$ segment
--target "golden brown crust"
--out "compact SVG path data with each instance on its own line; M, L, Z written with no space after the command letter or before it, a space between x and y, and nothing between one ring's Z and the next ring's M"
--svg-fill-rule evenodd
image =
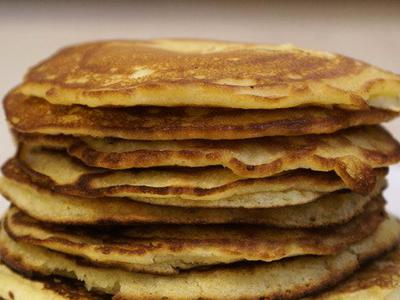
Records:
M111 197L126 197L136 201L173 206L192 207L232 207L263 208L296 205L307 203L330 193L338 191L349 190L345 183L336 174L329 172L317 172L301 169L282 173L276 176L254 179L241 178L222 168L188 169L138 170L128 172L116 171L108 171L86 167L62 153L51 151L38 150L25 154L20 153L20 159L11 159L1 168L6 176L12 176L16 172L23 173L38 186L60 193L69 195L93 198L106 196ZM379 191L385 186L385 177L387 173L387 168L373 169L374 183L371 187L370 192Z
M400 248L398 247L386 255L370 263L350 277L349 279L343 282L334 288L312 297L306 298L308 300L314 299L323 300L367 299L395 299L399 296L400 280Z
M88 225L154 223L183 224L223 224L227 223L242 224L262 224L288 228L308 228L345 223L363 211L367 203L371 201L383 201L378 189L373 195L363 196L352 193L333 193L307 204L277 208L257 209L231 208L189 208L152 205L138 202L123 198L82 198L58 194L39 187L21 170L15 169L7 173L7 178L0 178L0 191L3 196L24 212L34 218L44 222L64 224Z
M70 154L77 157L87 164L105 168L109 167L124 168L142 168L162 166L202 167L206 166L221 165L231 170L237 175L243 178L259 178L273 176L283 172L303 168L318 171L334 171L343 181L347 187L357 192L367 194L373 189L377 179L372 169L386 167L400 161L400 145L386 130L378 126L350 128L330 135L316 135L296 137L275 137L246 140L224 141L215 142L203 141L146 142L132 141L80 139L56 137L52 139L41 136L21 139L29 144L53 148L66 148ZM104 178L111 177L116 178L117 174L128 174L128 172L116 172L102 175ZM140 171L131 171L132 178ZM211 172L209 177L211 182L214 178ZM166 186L164 182L159 182L159 186ZM33 151L25 150L27 156ZM180 185L174 180L174 185ZM198 193L204 192L199 188ZM88 173L94 170L88 169ZM160 169L159 174L164 173ZM168 177L174 177L173 173Z
M333 255L345 249L351 244L364 239L376 229L385 217L381 203L373 202L367 206L366 211L348 223L334 227L310 229L283 229L264 226L246 225L213 225L205 226L171 225L135 226L120 228L112 228L90 229L79 227L70 227L50 225L36 221L15 208L11 208L4 219L4 227L10 237L19 242L32 244L68 254L86 258L93 263L109 266L117 265L121 268L131 271L165 274L177 273L181 270L202 266L241 261L273 261L288 257L307 255ZM164 269L155 270L154 265L166 265Z
M0 299L9 300L25 300L30 299L39 300L50 299L48 298L59 300L111 300L111 295L101 295L92 291L89 293L81 282L63 277L57 276L38 276L34 278L27 278L20 274L16 273L0 262L0 277L2 286L0 286Z
M305 105L331 106L336 105L349 109L365 109L370 105L383 105L398 111L400 94L400 77L356 60L339 55L302 49L287 45L277 46L232 43L202 40L169 40L129 41L125 40L88 43L65 48L29 71L22 86L22 90L25 94L38 96L58 104L70 104L74 103L92 106L119 105L124 106L147 105L172 106L216 106L223 107L272 109ZM387 97L383 104L380 97Z
M187 207L234 207L259 208L275 207L308 203L328 193L348 189L344 183L333 173L315 172L304 170L292 171L278 176L256 179L244 179L236 176L227 170L210 168L194 170L146 170L127 174L108 172L101 170L91 172L85 167L75 164L63 163L61 167L81 168L81 171L66 177L64 172L60 175L59 170L46 166L42 169L35 169L28 164L12 158L1 168L6 176L15 172L23 172L37 185L59 193L90 198L103 197L126 197L136 201L158 204ZM374 175L377 179L374 189L381 189L385 184L384 176L388 173L386 169L374 169ZM52 165L57 167L56 161L62 161L63 157L53 152L50 157ZM168 176L168 182L164 181ZM119 175L123 176L118 179Z
M271 263L250 263L217 267L205 270L198 270L171 276L160 276L149 274L140 274L114 269L107 269L95 267L82 263L72 257L49 251L43 248L15 242L2 231L1 238L0 251L4 261L22 272L46 274L59 274L83 280L89 286L102 289L112 294L118 299L134 300L139 299L175 299L179 300L188 299L272 299L291 299L305 295L333 285L358 269L363 263L376 257L395 246L399 238L400 230L398 222L391 218L385 220L372 235L334 256L310 257L301 257L283 260Z
M77 105L71 106L53 105L39 98L25 96L19 93L11 92L5 99L4 106L9 123L16 130L22 132L49 134L54 135L61 134L84 135L99 137L109 137L144 140L222 139L239 139L281 135L288 136L310 134L332 133L338 130L354 126L378 124L394 118L398 113L377 109L373 109L362 111L348 111L337 109L316 108L311 107L291 109L265 110L245 110L206 108L168 108L140 107L123 109L113 108L89 108Z

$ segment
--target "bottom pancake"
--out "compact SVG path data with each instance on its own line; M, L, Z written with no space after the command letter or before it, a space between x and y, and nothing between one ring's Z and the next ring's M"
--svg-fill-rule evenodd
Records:
M192 269L197 267L246 261L275 261L288 257L308 255L333 255L347 248L352 244L361 240L372 234L385 218L383 207L384 203L373 202L367 205L366 211L346 224L326 228L304 229L285 229L260 225L204 225L200 226L190 225L156 225L117 227L107 227L101 229L51 225L34 220L14 207L10 208L4 219L4 227L8 234L15 240L39 246L64 253L81 257L95 264L106 266L112 266L132 271L161 274L170 274L177 273L181 270Z
M136 202L122 198L82 198L54 193L49 190L41 188L30 182L28 177L22 173L17 173L12 179L6 178L0 178L0 191L3 196L25 213L38 220L51 223L74 225L122 224L149 223L188 224L217 224L232 223L261 224L289 228L307 228L345 223L364 211L366 204L372 201L381 201L380 190L375 191L375 195L364 196L350 192L343 192L333 193L307 204L286 207L257 209L233 208L191 208L160 206Z
M26 278L10 269L0 262L0 299L9 300L60 300L111 300L111 296L107 295L100 295L86 290L80 282L59 277L43 277L35 280Z
M24 273L37 273L45 275L59 275L78 279L84 282L88 290L96 290L115 295L114 299L126 300L143 299L255 299L263 298L274 299L290 299L302 296L333 285L354 272L365 262L379 255L395 246L400 237L400 225L395 218L387 218L372 235L336 255L330 256L293 258L271 263L251 263L235 265L228 267L218 267L201 271L192 271L176 275L168 276L134 273L116 269L94 267L68 256L47 250L41 247L15 242L2 229L0 239L0 251L3 261Z
M303 298L302 300L392 300L399 299L400 293L400 247L398 247L386 255L372 262L354 274L348 279L334 287L326 291L311 297ZM79 281L58 277L54 278L50 277L45 277L35 280L28 279L17 273L0 263L0 300L41 300L45 299L54 300L111 300L111 295L100 295L86 290Z

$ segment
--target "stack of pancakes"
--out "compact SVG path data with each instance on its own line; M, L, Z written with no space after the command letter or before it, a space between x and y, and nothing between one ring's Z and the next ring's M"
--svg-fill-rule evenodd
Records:
M3 219L0 234L0 296L5 299L287 299L310 297L306 299L379 299L398 295L400 286L400 250L395 249L400 237L400 222L385 212L382 192L386 186L387 167L400 161L400 144L379 124L397 117L400 110L400 76L344 56L302 49L287 45L278 46L185 40L153 40L149 41L110 41L82 44L63 49L30 70L21 85L10 92L4 100L6 115L18 146L17 154L3 165L0 191L12 204ZM391 253L358 271L362 265L393 249Z

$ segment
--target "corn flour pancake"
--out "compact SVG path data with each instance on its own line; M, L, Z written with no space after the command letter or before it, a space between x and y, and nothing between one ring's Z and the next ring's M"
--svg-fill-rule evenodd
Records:
M400 157L400 147L391 135L381 127L370 126L349 129L328 135L310 135L298 137L275 137L241 140L221 141L199 140L173 141L150 141L128 140L109 138L95 138L87 136L49 135L26 134L16 133L16 137L19 142L34 147L65 150L72 156L78 158L87 165L111 169L143 168L165 166L176 166L197 167L221 165L232 170L235 174L245 177L264 177L283 170L296 168L294 158L302 160L302 165L309 159L313 165L309 168L322 168L318 164L317 159L329 161L342 158L345 154L357 157L365 163L375 156L383 158L391 156ZM279 160L283 166L278 166ZM334 149L338 152L333 153Z
M159 171L150 170L131 173L106 173L102 170L90 172L86 166L71 164L71 158L59 153L44 153L35 151L34 159L30 160L28 167L16 159L9 161L2 169L4 175L9 178L14 178L16 174L22 174L37 185L45 189L67 195L94 198L109 196L121 198L126 197L135 201L172 206L191 207L231 207L264 208L297 205L311 202L323 196L328 197L335 191L350 192L337 177L329 173L323 174L304 171L284 174L280 176L261 179L246 179L238 178L227 170L200 170L192 172L188 170L182 171ZM385 177L386 169L378 169L374 171L378 179L374 187L368 195L377 195L386 185ZM220 185L215 187L205 184L214 178ZM159 183L169 184L165 187ZM225 179L225 185L221 185Z
M112 228L91 229L76 227L62 227L39 222L24 214L14 207L9 210L4 221L4 228L11 237L18 241L40 246L67 254L78 256L96 264L121 268L130 271L164 274L170 274L177 273L181 270L210 265L225 264L242 261L274 261L289 257L308 255L332 255L337 253L372 234L385 217L380 203L374 203L363 213L346 224L320 229L283 229L265 226L237 225L212 225L208 226L170 225L137 226Z
M316 135L297 137L278 137L249 140L223 141L217 142L203 141L145 142L140 141L106 140L83 138L81 144L78 138L64 137L59 137L46 143L46 138L28 139L26 144L51 148L64 149L87 164L105 168L141 168L165 166L199 167L210 166L224 166L240 177L253 178L269 177L283 172L302 168L317 171L334 171L344 182L347 187L361 193L368 193L374 186L377 177L373 174L372 168L385 167L400 161L400 145L390 134L381 127L373 126L349 129L330 135ZM22 152L21 159L43 170L46 166L44 161L51 160L50 153L46 159L44 154L38 155L27 150ZM103 183L98 187L108 187L107 178L115 182L121 181L126 183L134 181L132 173L117 172L103 178ZM164 186L166 181L163 171L151 175L154 181L161 180L157 185ZM225 176L207 175L203 172L202 185L207 185L205 178L216 181ZM183 178L178 181L171 179L174 184L181 185ZM202 177L197 173L193 172L193 177ZM93 173L90 169L86 169L88 173ZM175 176L169 173L168 178ZM69 140L73 144L67 146ZM217 185L210 183L213 188ZM71 140L78 140L75 144Z
M313 297L308 297L302 300L394 300L399 299L400 293L400 250L398 246L397 248L388 254L372 262L353 275L347 280L339 284L334 288Z
M111 300L111 296L107 295L101 295L93 292L89 292L76 280L71 280L59 277L48 277L33 279L26 278L12 270L0 262L0 299L5 300L68 300Z
M322 293L312 297L303 298L303 300L394 300L398 298L400 286L400 249L397 248L388 254L370 263L354 274L348 279ZM59 277L56 278L46 277L34 280L28 279L11 270L4 265L0 265L0 281L6 284L0 285L0 299L9 300L40 300L44 299L55 300L111 300L111 295L100 295L90 292L83 288L77 280L70 280Z
M3 170L5 174L10 173L9 169L19 169L27 174L33 181L42 186L63 193L88 197L111 196L117 197L126 196L138 201L153 202L152 198L159 198L169 205L190 206L249 207L269 207L299 204L309 202L327 193L347 188L343 181L333 173L322 173L301 170L267 178L248 179L239 177L227 169L219 168L161 169L132 170L124 172L120 171L116 172L87 167L61 152L42 150L33 150L26 148L21 148L17 159L12 159L4 165ZM384 168L375 170L378 181L378 186L382 186L386 172Z
M130 180L128 185L123 181L119 180L120 186L115 179L107 182L113 185L103 188L93 187L93 183L98 182L102 183L109 178L102 173L87 174L71 184L61 184L54 181L57 177L52 178L31 169L14 159L7 162L3 169L5 175L16 170L29 174L30 179L38 185L53 191L65 194L93 198L108 196L115 197L126 197L135 201L162 205L186 207L228 207L265 208L304 204L313 201L326 194L346 188L339 178L330 173L326 174L307 172L298 172L264 179L240 180L229 182L224 185L210 188L192 186L193 184L202 183L201 179L209 178L206 176L213 176L220 183L225 179L232 179L231 173L223 169L219 170L197 170L193 172L185 171L169 171L163 172L151 171L137 172L135 176L136 180ZM162 185L180 182L180 185L164 186L155 186L155 179L165 179L169 174L167 181L161 181ZM381 187L385 184L384 175L386 170L378 170L380 174L377 186ZM63 170L61 164L56 166ZM147 186L143 184L147 178ZM153 173L155 178L150 177ZM148 185L150 180L152 186ZM71 169L66 169L71 173ZM137 181L141 179L141 184Z
M400 76L354 59L332 53L303 49L290 45L273 45L250 44L205 40L171 40L133 40L96 42L74 45L61 50L29 70L20 89L26 95L41 97L54 104L80 104L93 107L102 106L128 106L145 105L168 106L204 106L253 109L273 109L312 105L328 107L336 106L348 109L365 109L369 107L378 107L398 111L400 107Z
M237 208L192 208L152 205L123 198L87 198L62 195L40 187L33 183L25 173L18 170L6 174L8 178L0 178L0 193L13 204L25 213L38 220L51 223L83 225L152 223L177 224L220 224L231 223L260 224L291 228L303 228L323 226L345 223L365 210L367 205L374 202L379 202L384 206L384 201L378 189L372 194L365 196L349 192L333 193L306 204L276 208L259 208L255 209Z
M11 127L20 132L57 135L61 134L82 135L98 137L110 137L139 140L148 140L227 139L241 139L268 136L286 136L329 133L342 129L356 126L378 124L395 118L399 113L386 110L374 109L359 111L351 111L313 107L269 110L251 110L184 107L174 108L140 107L119 109L111 107L101 108L90 108L78 105L67 106L61 105L53 105L42 99L11 92L5 99L3 103L8 121Z
M95 267L80 261L73 257L28 244L14 241L2 229L0 240L0 253L4 262L23 272L34 272L45 275L59 275L78 279L84 282L89 291L93 289L113 295L118 299L233 299L257 299L261 298L276 299L289 299L302 296L306 294L334 284L353 273L365 262L393 248L397 243L400 236L400 225L395 218L387 218L372 235L342 251L335 255L321 256L306 256L287 259L275 262L265 263L258 262L212 268L207 270L191 271L176 275L164 276L123 271L120 269Z
M348 189L345 183L333 173L314 172L307 170L300 170L288 172L277 176L253 179L241 178L224 168L182 169L154 169L122 171L109 171L88 167L72 159L67 155L61 152L21 148L18 155L19 159L12 159L5 164L2 169L5 175L23 171L34 182L43 187L59 193L85 197L127 197L137 201L165 205L196 207L242 207L253 208L260 207L264 208L303 204L335 191ZM372 174L374 183L369 189L370 193L381 189L385 184L386 169L375 169Z

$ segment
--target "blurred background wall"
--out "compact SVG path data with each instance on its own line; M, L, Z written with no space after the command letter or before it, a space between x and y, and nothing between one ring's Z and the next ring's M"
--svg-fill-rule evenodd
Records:
M8 1L0 0L0 92L1 96L18 83L28 67L44 58L63 45L87 40L127 38L137 39L161 37L184 37L207 38L266 43L292 43L300 46L337 52L364 60L400 74L400 1L350 1L253 1L249 0L213 1L80 1ZM15 151L8 134L3 112L1 112L0 133L2 143L0 149L0 161L3 161ZM400 173L400 167L395 167L391 174L391 187L388 192L392 198L400 196L400 186L396 187L395 179ZM394 134L400 139L400 120L388 124ZM400 206L392 202L392 207L400 213Z

